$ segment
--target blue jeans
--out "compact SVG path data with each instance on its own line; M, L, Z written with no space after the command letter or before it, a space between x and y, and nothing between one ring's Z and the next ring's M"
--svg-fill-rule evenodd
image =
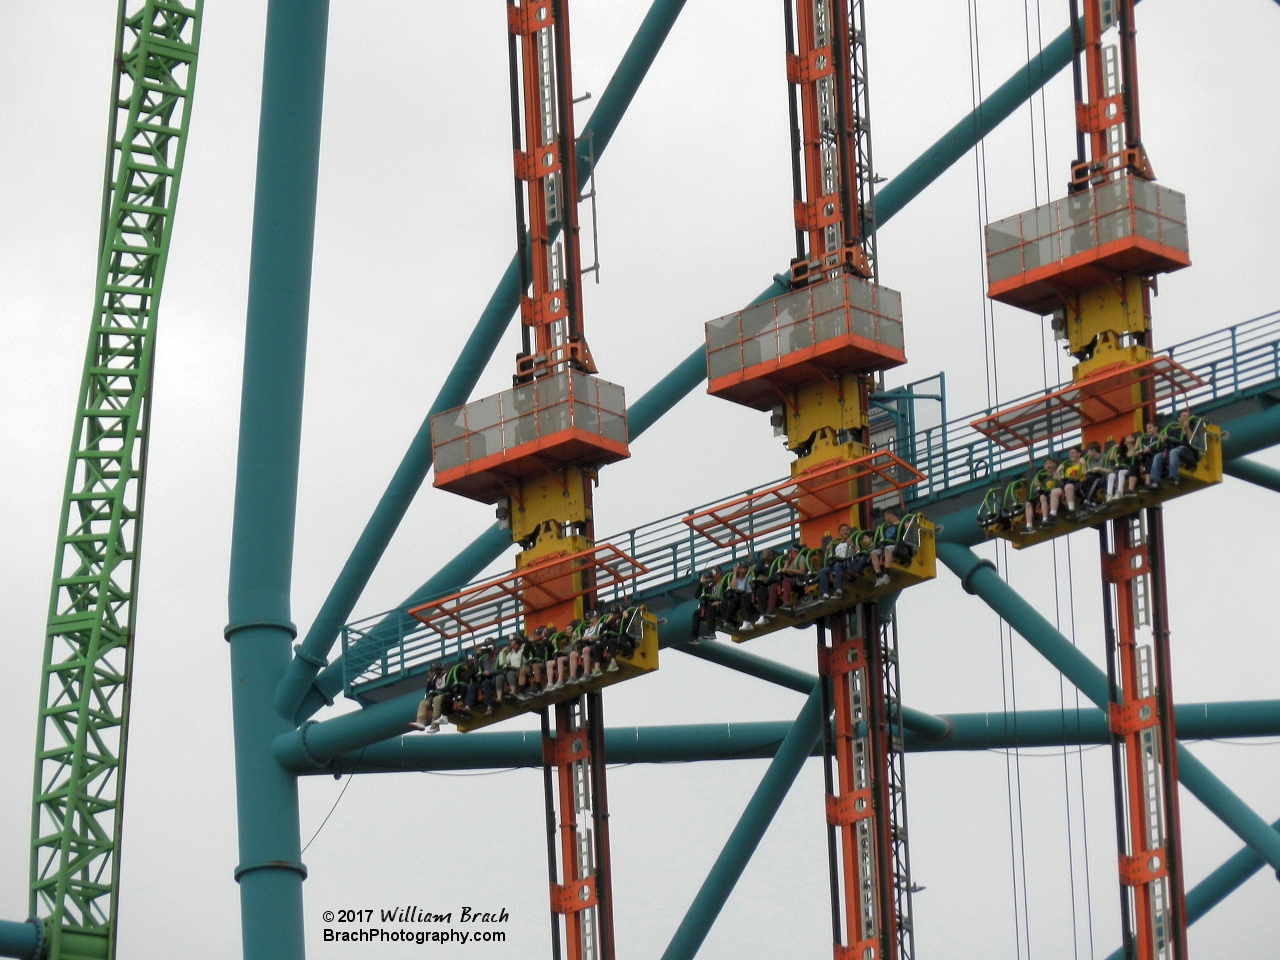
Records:
M838 593L842 590L847 560L838 560L829 567L823 567L818 571L819 581L819 589L821 594Z
M1158 451L1153 457L1149 473L1149 478L1152 483L1161 481L1165 463L1166 451ZM1184 448L1179 445L1168 452L1169 479L1177 479L1179 475L1180 460L1183 454Z

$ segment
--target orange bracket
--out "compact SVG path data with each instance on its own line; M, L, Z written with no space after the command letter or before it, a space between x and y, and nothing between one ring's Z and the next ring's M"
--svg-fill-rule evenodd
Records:
M563 737L543 738L543 763L552 766L565 766L574 762L590 760L590 751L585 732L580 730Z
M560 171L561 166L557 150L554 144L539 149L536 154L522 151L514 151L514 158L515 174L521 181L533 181L550 175Z
M841 218L840 198L834 193L807 203L799 200L793 201L795 225L799 229L807 231L817 230L837 221Z
M522 6L507 6L508 31L518 35L527 35L554 24L554 14L550 0L527 0Z
M879 944L876 939L870 939L846 946L835 943L833 960L875 960L880 957Z
M862 645L854 641L848 641L819 651L819 668L822 676L835 678L866 666Z
M571 914L597 906L597 900L593 877L588 878L565 885L550 883L550 896L552 911L562 915Z
M1167 868L1164 861L1163 851L1154 851L1132 857L1119 854L1119 873L1121 882L1128 886L1142 886L1167 875ZM1150 866L1153 860L1156 865L1154 869Z
M826 796L826 816L828 825L846 826L873 815L871 791L867 789L839 797Z
M1118 736L1128 736L1147 728L1157 726L1159 722L1156 698L1150 697L1123 704L1109 704L1109 729Z
M1121 584L1150 572L1147 550L1145 546L1120 548L1113 554L1105 554L1102 558L1102 573L1104 581L1111 584Z
M1014 450L1091 424L1104 422L1133 411L1139 407L1205 385L1204 380L1168 357L1160 356L1135 364L1117 364L1046 395L997 412L971 422L970 426L1007 449ZM1149 398L1133 402L1129 387L1149 384Z
M830 46L807 51L803 55L786 54L786 70L788 82L792 84L809 83L834 72L834 65L831 55Z

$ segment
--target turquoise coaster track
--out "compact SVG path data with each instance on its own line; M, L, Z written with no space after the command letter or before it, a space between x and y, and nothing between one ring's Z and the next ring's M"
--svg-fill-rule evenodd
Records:
M519 299L517 264L513 258L319 612L301 638L291 619L290 591L328 18L328 3L269 0L267 22L228 615L233 696L242 934L245 958L302 958L304 866L297 807L299 776L539 766L538 736L522 732L485 732L463 737L401 738L419 697L416 680L431 655L406 608L457 589L475 578L511 545L495 524L391 611L353 621L355 606L430 469L429 414L466 402L512 320ZM33 795L29 920L0 921L0 956L57 960L115 956L124 782L156 322L188 132L203 4L131 0L120 5L97 291L65 492L41 681ZM694 956L807 758L816 753L822 724L814 676L722 642L689 643L695 571L731 556L694 540L676 515L607 537L649 567L627 590L664 616L661 644L807 695L795 721L611 728L607 736L610 762L640 763L768 757L769 767L663 955L670 960ZM1024 469L1025 455L1001 451L967 425L984 410L919 429L915 406L937 400L889 392L882 396L887 443L925 475L908 504L940 524L938 559L1097 706L1106 707L1105 680L1097 667L972 550L983 539L972 515L986 488ZM1206 381L1189 400L1222 428L1227 474L1280 492L1280 472L1249 457L1280 442L1280 316L1279 312L1232 324L1164 350ZM878 192L877 224L884 225L1070 62L1071 40L1064 32ZM1245 844L1187 891L1188 919L1194 923L1264 866L1280 872L1280 821L1268 824L1180 744L1181 783ZM1012 738L993 713L938 715L903 709L907 750L935 752L1105 742L1103 712L1087 710L1078 729L1064 735L1058 711L1023 711ZM582 189L684 6L683 0L654 0L578 141ZM1184 739L1280 735L1280 700L1179 704L1177 729ZM703 382L706 361L700 346L630 406L631 440L642 434ZM312 719L343 694L362 709ZM776 278L755 301L783 292ZM791 538L782 530L748 548Z

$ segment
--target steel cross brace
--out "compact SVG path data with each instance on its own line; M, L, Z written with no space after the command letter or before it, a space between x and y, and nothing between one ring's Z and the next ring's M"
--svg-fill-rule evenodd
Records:
M949 543L938 543L938 558L959 577L965 591L978 596L1044 656L1101 709L1108 709L1107 676L999 576L991 563L980 558L968 548ZM1264 860L1280 872L1280 836L1182 745L1176 745L1179 781Z

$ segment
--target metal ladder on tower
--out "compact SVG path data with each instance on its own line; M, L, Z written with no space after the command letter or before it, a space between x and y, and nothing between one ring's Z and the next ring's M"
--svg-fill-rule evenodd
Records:
M826 716L834 715L834 726L824 725L824 755L834 960L874 960L913 957L912 892L906 823L905 752L900 720L901 708L896 637L891 617L883 617L876 604L864 603L818 625L818 658Z
M1138 960L1185 960L1187 953L1185 911L1177 788L1176 742L1170 674L1161 510L1151 507L1145 518L1138 512L1099 527L1101 549L1107 668L1110 699L1109 719L1119 864L1122 928L1125 956ZM1153 642L1139 644L1137 630L1150 625Z
M567 960L613 960L614 954L603 721L601 693L593 692L554 706L554 735L550 710L542 710L542 746L547 825L548 867L551 895L552 960L561 960L562 935Z

